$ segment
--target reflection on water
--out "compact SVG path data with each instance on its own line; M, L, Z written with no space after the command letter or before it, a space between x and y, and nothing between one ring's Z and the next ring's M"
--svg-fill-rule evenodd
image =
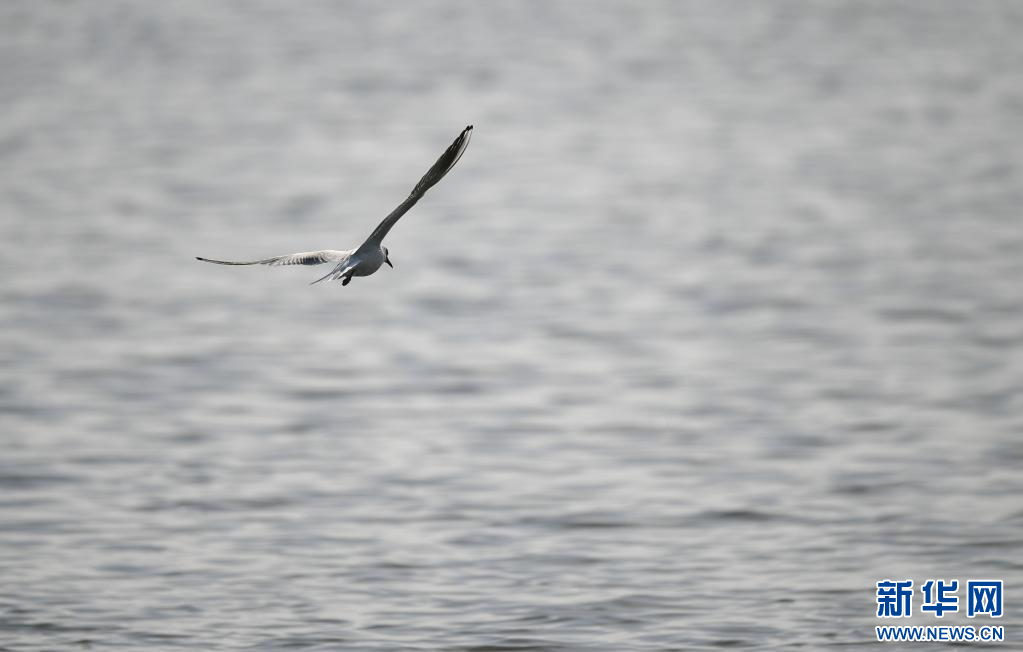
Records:
M1023 631L1011 598L1021 592L1023 377L1021 82L1020 7L1011 3L574 4L185 3L18 4L1 8L1 295L0 642L11 649L688 649L865 646L873 641L878 579L1004 578L1009 640ZM411 187L459 127L477 125L467 156L387 238L395 267L349 285L308 285L319 269L212 268L192 256L242 258L356 245Z

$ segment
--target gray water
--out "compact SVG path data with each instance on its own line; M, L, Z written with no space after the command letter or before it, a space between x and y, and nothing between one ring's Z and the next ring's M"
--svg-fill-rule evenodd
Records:
M285 3L25 2L0 5L0 445L0 648L7 650L676 650L877 648L874 625L1000 624L1017 647L1023 639L1023 90L1023 5L1010 2ZM351 283L308 285L322 268L225 268L195 262L194 255L240 259L359 244L468 122L476 133L462 161L388 236L395 268ZM968 621L963 611L939 621L919 613L897 624L875 618L877 580L1004 579L1006 616Z

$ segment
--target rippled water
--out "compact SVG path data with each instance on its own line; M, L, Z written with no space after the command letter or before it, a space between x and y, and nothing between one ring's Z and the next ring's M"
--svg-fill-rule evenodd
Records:
M629 650L875 647L875 582L882 579L1005 579L1007 639L1023 641L1023 255L1023 7L1012 2L764 3L205 3L9 3L0 8L0 274L0 646L4 649ZM358 244L465 124L477 132L462 162L388 237L395 267L349 285L307 285L320 269L222 268L195 262L196 255L239 259Z

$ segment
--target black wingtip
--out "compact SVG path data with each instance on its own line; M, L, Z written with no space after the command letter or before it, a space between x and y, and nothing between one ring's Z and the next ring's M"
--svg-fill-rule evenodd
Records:
M467 125L464 130L466 132L470 131L473 129L473 125L471 124L469 125Z

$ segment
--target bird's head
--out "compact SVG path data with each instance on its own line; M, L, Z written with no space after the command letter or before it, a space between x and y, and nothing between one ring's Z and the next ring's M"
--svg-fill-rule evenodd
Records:
M390 266L393 270L394 266L389 259L389 253L387 248L386 247L382 247L384 255L385 260L384 262Z

